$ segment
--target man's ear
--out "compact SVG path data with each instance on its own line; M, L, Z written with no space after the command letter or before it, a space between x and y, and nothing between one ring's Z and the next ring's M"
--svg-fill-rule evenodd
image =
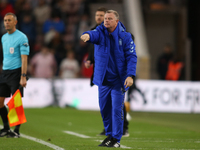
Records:
M18 21L16 19L15 21L15 25L17 25Z

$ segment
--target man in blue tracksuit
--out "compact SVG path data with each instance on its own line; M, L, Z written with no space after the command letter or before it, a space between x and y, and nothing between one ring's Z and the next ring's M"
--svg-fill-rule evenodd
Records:
M99 7L96 12L95 14L95 18L96 26L91 29L92 30L96 29L97 26L101 24L104 20L104 16L107 10L107 9L103 7ZM93 48L90 49L88 57L85 63L85 67L88 68L90 68L93 63L93 71L95 67L94 64L94 51L96 47L96 43ZM124 115L123 131L123 136L121 137L127 137L129 136L128 127L129 121L128 123L127 117L127 113L125 107L125 105L123 109ZM93 78L94 74L92 74L90 82L91 87L92 86L94 85L93 80ZM103 129L103 131L98 135L104 135L106 134L105 129ZM132 38L134 42L134 37L132 34Z
M94 52L95 65L93 83L98 85L99 95L99 104L102 117L107 137L99 146L116 147L120 147L120 142L123 132L123 114L124 96L125 92L133 83L133 78L136 73L137 55L136 57L135 45L131 37L131 34L127 32L123 24L119 20L119 16L117 12L113 10L108 10L105 15L104 22L95 29L91 31L84 32L81 38L84 42L90 42L97 45Z

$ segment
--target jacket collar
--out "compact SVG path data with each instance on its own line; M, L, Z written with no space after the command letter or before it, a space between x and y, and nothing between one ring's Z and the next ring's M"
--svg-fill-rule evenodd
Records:
M109 33L113 36L118 36L119 30L119 24L118 24L115 29L112 33Z
M119 21L118 23L119 27L119 32L123 32L127 30L126 29L124 25Z

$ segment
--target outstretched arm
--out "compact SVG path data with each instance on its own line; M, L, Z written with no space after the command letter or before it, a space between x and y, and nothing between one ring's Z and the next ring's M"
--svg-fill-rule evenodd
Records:
M80 38L82 39L80 40L83 40L85 42L89 42L94 44L98 44L100 39L100 35L99 31L95 29L96 30L88 31L84 32Z

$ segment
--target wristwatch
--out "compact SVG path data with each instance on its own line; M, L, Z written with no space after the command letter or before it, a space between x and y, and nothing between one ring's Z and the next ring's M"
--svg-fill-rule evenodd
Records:
M28 76L24 73L22 74L20 75L24 77Z
M134 79L136 77L133 75L129 77L133 78L131 79Z

